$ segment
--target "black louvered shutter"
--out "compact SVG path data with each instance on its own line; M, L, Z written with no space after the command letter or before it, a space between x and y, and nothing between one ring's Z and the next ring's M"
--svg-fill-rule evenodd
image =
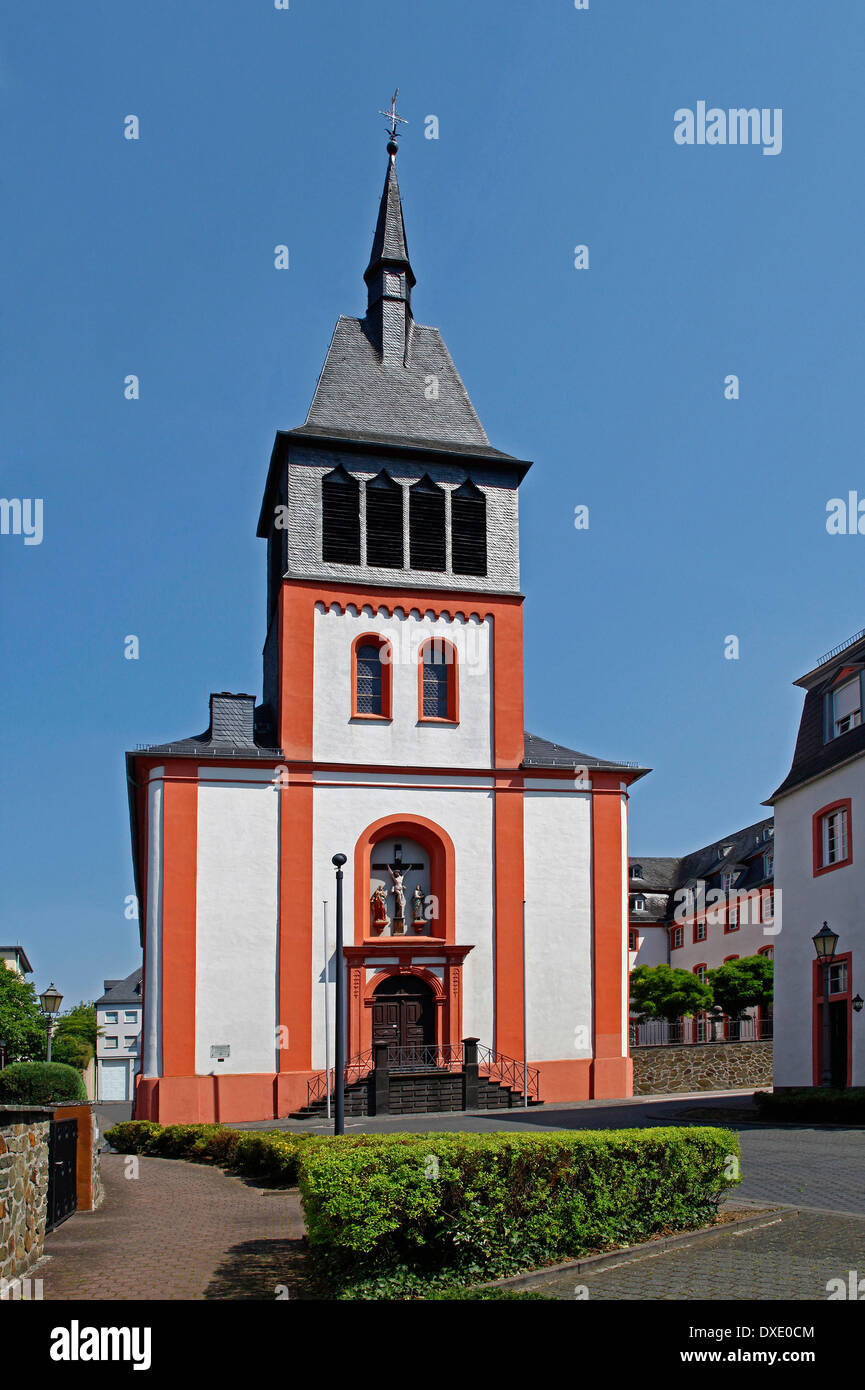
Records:
M485 576L487 571L486 502L485 497L469 480L453 492L451 501L452 549L452 570L457 574Z
M445 492L425 476L409 489L409 499L410 565L412 569L431 571L444 571L446 567L445 516Z
M359 483L340 467L323 477L322 484L322 508L323 520L322 543L322 560L350 564L360 564L360 524Z
M366 484L366 562L368 566L395 568L403 568L403 489L383 471Z

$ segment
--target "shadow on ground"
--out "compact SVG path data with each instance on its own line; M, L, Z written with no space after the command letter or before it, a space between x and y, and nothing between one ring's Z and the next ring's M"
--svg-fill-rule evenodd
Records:
M311 1298L306 1272L307 1247L302 1239L247 1240L229 1248L204 1292L204 1300L261 1300L274 1301L279 1298L295 1300Z

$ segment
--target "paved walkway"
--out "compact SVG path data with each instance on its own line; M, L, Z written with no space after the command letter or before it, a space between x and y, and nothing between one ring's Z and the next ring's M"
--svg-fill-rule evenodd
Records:
M528 1282L522 1286L565 1301L587 1299L591 1301L647 1300L654 1301L827 1301L827 1281L840 1277L848 1287L850 1270L865 1271L865 1218L803 1212L797 1217L772 1223L738 1234L724 1231L660 1254L642 1256L589 1273L571 1274Z
M140 1158L137 1178L124 1177L129 1160L120 1155L102 1155L106 1202L97 1212L75 1214L46 1238L46 1257L30 1274L42 1280L45 1300L103 1299L138 1300L274 1299L280 1283L292 1288L303 1226L299 1200L295 1192L253 1186L216 1168L168 1159Z

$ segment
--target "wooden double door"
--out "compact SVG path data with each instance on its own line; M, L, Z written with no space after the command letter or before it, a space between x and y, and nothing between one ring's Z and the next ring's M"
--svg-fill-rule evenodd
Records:
M372 1045L387 1044L391 1050L391 1064L423 1064L435 1042L435 1029L433 991L425 982L410 976L394 976L382 982L375 991L373 999Z

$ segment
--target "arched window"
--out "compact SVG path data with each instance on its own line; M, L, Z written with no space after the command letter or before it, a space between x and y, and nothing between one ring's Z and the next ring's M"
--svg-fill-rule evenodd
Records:
M708 966L704 963L694 965L692 973L698 976L701 984L706 982L707 970Z
M360 527L359 482L339 466L322 478L322 561L352 564L360 564Z
M419 717L420 721L458 722L458 661L456 649L451 643L441 638L436 637L427 640L421 648L419 655Z
M390 643L384 636L372 633L355 638L352 648L352 718L389 719L392 715L392 664Z
M402 568L404 563L403 526L403 489L383 470L366 484L366 561L369 566L392 568Z
M451 494L452 569L455 574L485 576L487 571L486 500L483 493L469 480L467 480Z
M426 475L409 488L409 512L410 568L429 571L444 571L446 567L445 520L445 492Z

